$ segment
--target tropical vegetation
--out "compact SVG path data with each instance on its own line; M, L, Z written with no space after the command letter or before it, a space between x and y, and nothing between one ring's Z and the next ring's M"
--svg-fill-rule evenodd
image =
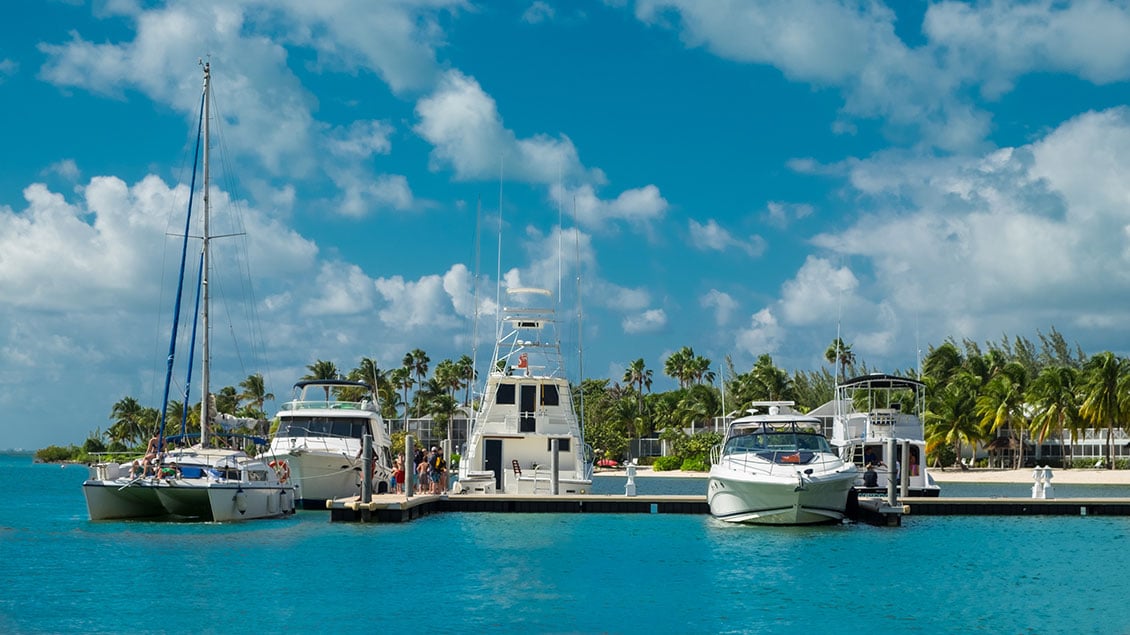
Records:
M1066 437L1074 441L1088 429L1104 430L1107 441L1101 462L1108 467L1125 467L1114 450L1114 436L1130 423L1130 360L1105 352L1088 357L1053 328L1049 334L1038 333L1038 344L1020 336L983 344L950 339L929 348L918 369L893 370L893 374L921 379L927 386L926 429L930 462L949 466L973 447L987 448L1016 468L1024 464L1027 447ZM814 370L789 372L777 366L770 354L760 355L748 370L739 371L728 356L717 365L685 345L664 359L661 372L675 381L675 390L652 392L655 373L641 357L630 362L618 380L586 378L574 387L574 402L580 410L586 438L602 459L653 461L640 456L639 438L661 439L669 455L656 462L656 469L707 469L710 448L721 440L715 423L721 417L739 415L752 400L790 400L804 413L832 400L838 379L874 372L857 359L850 344L836 337L824 352L827 366ZM431 417L436 438L451 438L451 421L472 407L472 387L478 379L470 356L433 362L425 351L417 348L405 353L399 366L383 369L373 358L363 357L344 374L332 360L314 360L303 379L345 378L366 383L378 394L382 416L390 421ZM127 395L111 407L109 428L94 431L82 447L44 449L53 459L68 458L81 460L91 452L136 452L158 430L159 412ZM261 375L251 375L234 387L224 387L216 393L216 411L252 419L266 419L265 403L275 398L266 389ZM173 401L166 414L167 426L179 431L182 418L187 432L199 432L199 403L185 412L183 404ZM1095 457L1068 457L1076 463L1095 464Z

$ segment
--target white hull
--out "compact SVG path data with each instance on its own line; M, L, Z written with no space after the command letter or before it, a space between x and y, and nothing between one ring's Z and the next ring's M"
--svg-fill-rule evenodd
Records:
M365 435L371 438L373 457L372 484L374 493L386 493L392 471L391 440L367 383L348 380L326 379L322 380L302 380L295 384L295 398L284 404L276 415L278 426L266 456L283 472L288 472L287 481L296 485L300 506L307 509L326 509L326 501L357 496L361 493L363 462L362 454Z
M772 476L733 471L720 466L714 466L710 473L708 488L708 503L713 517L735 523L797 525L840 521L844 516L849 492L855 480L856 473L854 469L822 475L800 478L796 476Z
M126 475L129 465L111 463L92 466L91 477L82 484L91 520L140 519L174 516L221 522L279 517L291 514L295 511L295 491L293 485L279 481L275 472L263 460L250 457L239 451L195 447L172 451L163 459L161 467L169 469L170 476L163 478L148 475L133 479Z
M192 483L182 479L173 479L167 482L147 478L140 480L117 479L106 481L89 480L83 483L90 520L146 519L172 515L209 521L224 522L280 517L294 512L294 494L292 488L279 485L252 485L241 483Z
M290 481L296 485L299 497L305 504L314 508L324 508L324 501L355 496L361 494L361 460L348 456L344 453L332 453L316 451L298 451L274 454L275 459L286 461L290 471Z

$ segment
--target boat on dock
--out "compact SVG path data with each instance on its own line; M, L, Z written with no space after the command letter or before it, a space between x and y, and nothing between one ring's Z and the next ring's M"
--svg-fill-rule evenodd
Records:
M843 459L852 463L860 469L860 476L855 486L860 495L885 495L893 481L900 497L937 497L941 489L930 474L925 460L926 448L923 414L925 410L925 384L915 379L886 374L870 374L843 381L837 385L831 441Z
M295 397L282 405L276 416L277 428L273 435L268 453L274 466L298 488L298 504L300 508L326 510L326 500L352 497L361 494L363 474L363 441L365 436L372 437L373 463L369 476L372 480L372 493L387 493L392 472L391 439L370 385L364 382L334 379L299 380L294 386Z
M82 483L90 520L131 519L178 517L221 522L286 516L294 512L294 485L284 482L264 458L249 455L229 436L230 447L214 447L211 432L218 416L209 387L210 346L209 339L209 253L212 236L209 229L209 116L211 77L209 64L203 64L204 79L198 139L203 142L203 227L199 269L198 302L202 339L200 432L199 441L190 447L175 447L196 436L184 433L186 421L182 412L182 435L166 436L166 423L177 341L177 318L184 289L184 275L192 215L191 194L181 252L180 283L177 291L167 364L164 393L157 434L144 455L126 463L104 462L90 466L90 477ZM187 404L192 368L192 356L190 352L184 397Z
M480 405L475 413L469 438L459 462L458 480L454 486L455 493L530 495L581 494L591 489L594 453L584 440L583 432L574 407L570 384L566 377L558 337L553 293L547 289L522 287L505 290L505 304L500 310L492 364Z
M796 412L791 401L753 402L748 415L735 419L728 427L723 443L713 448L707 488L707 501L712 515L720 520L736 523L779 525L796 525L837 522L844 518L850 492L858 476L858 468L840 458L821 431L822 425L819 419Z

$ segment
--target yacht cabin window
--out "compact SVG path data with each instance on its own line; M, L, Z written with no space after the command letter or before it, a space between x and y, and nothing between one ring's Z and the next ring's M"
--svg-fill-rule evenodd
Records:
M515 404L515 385L511 383L502 383L497 386L495 399L497 404L502 405L511 405Z
M558 453L570 452L570 438L558 438ZM547 451L552 451L552 439L547 439Z
M558 406L559 404L558 386L551 384L542 384L541 403L544 406Z

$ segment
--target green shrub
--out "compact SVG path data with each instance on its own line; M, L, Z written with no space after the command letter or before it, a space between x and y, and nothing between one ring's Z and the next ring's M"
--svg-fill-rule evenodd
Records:
M701 457L692 457L686 459L683 461L680 469L683 471L701 472L710 471L706 461Z
M654 471L667 471L679 469L682 464L682 459L677 456L664 456L660 457L656 457L654 462L652 465Z
M74 445L63 447L53 445L42 449L35 451L35 460L42 462L58 462L74 460L80 453L80 449Z

